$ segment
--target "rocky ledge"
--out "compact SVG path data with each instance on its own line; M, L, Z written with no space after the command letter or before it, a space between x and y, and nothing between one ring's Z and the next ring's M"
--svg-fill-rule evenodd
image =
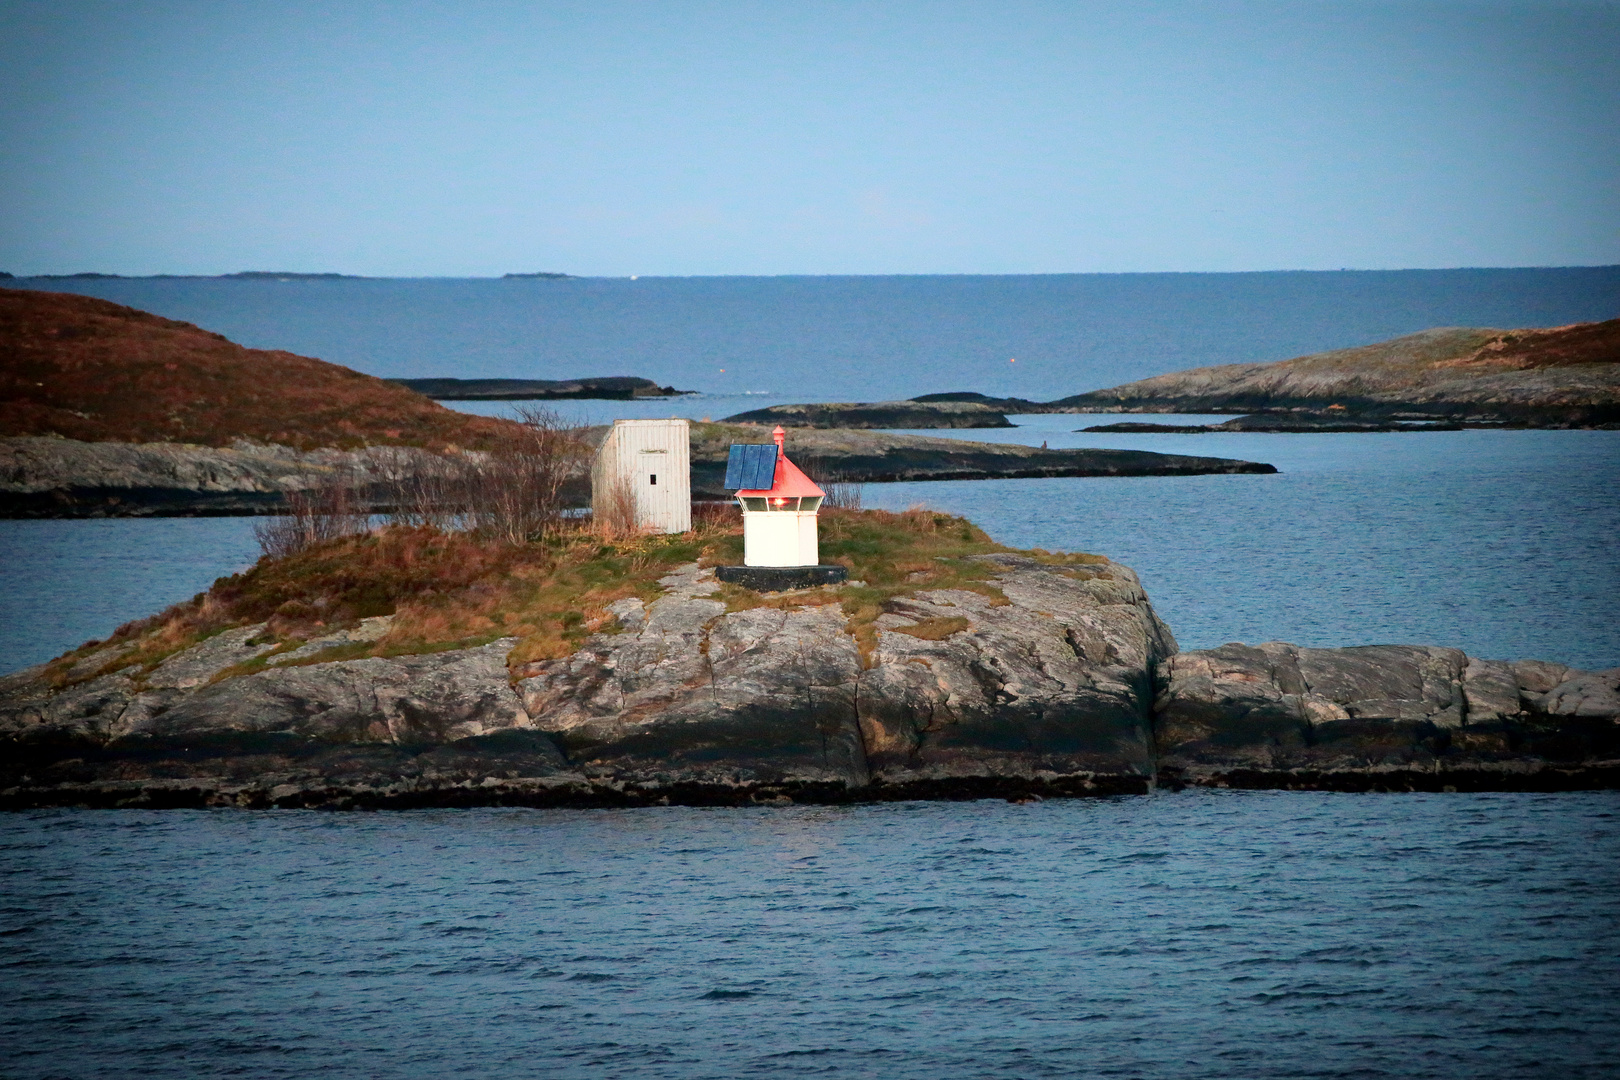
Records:
M659 599L618 601L615 632L595 634L572 656L507 669L510 640L432 655L312 663L307 658L252 671L253 662L273 647L254 626L227 630L146 671L121 667L117 653L86 656L57 689L35 668L0 683L0 805L409 807L427 805L618 805L1141 793L1154 783L1150 726L1153 670L1176 649L1132 572L1114 563L1053 566L1022 556L994 555L986 591L940 590L898 599L856 638L837 603L729 610L710 571L693 564L663 579Z
M1009 428L1014 426L1001 411L981 403L960 401L930 401L903 400L869 403L832 403L784 404L740 413L726 418L725 423L779 424L786 427L857 429L935 429Z
M1532 790L1620 786L1620 668L1591 673L1544 661L1499 662L1473 658L1456 649L1427 646L1374 646L1320 650L1269 642L1258 646L1235 644L1177 655L1161 664L1154 713L1159 778L1169 785L1346 790Z
M807 428L794 431L790 445L794 459L825 480L861 483L1030 478L1182 476L1220 474L1274 474L1278 470L1272 464L1225 458L1168 454L1147 451L1091 448L1050 449L1014 443L986 443L963 439L844 428ZM701 423L692 425L691 480L694 497L724 498L732 494L723 486L729 444L769 441L768 427L728 423Z
M437 458L428 451L410 447L375 447L358 450L322 449L302 452L286 446L240 440L229 448L175 443L90 442L52 437L25 436L0 439L0 518L233 515L283 512L287 494L316 486L335 475L358 479L364 496L369 485L383 485L392 477L416 473ZM381 499L371 498L367 503L381 509Z
M630 400L678 396L696 392L678 390L671 386L660 386L651 379L632 376L615 376L559 380L428 378L390 380L422 395L438 400L489 401L536 401L577 399Z
M1146 793L1157 784L1342 790L1557 789L1620 786L1620 669L1586 673L1549 662L1485 662L1453 649L1412 646L1312 649L1277 643L1180 653L1131 571L1111 562L1054 565L1025 555L994 554L983 590L943 589L890 599L876 621L852 631L832 590L804 590L797 606L730 607L709 570L692 563L664 578L658 599L616 601L613 624L568 656L508 666L512 640L425 655L321 661L332 649L381 638L386 617L276 655L261 625L227 630L145 669L125 664L116 647L85 657L68 672L35 668L0 680L0 805L386 807L475 805L586 806L868 801L917 798L1036 797Z
M89 442L55 437L21 436L0 439L0 517L186 516L282 512L288 493L310 488L337 474L358 481L360 502L378 513L387 509L391 480L434 468L442 460L427 450L397 446L299 451L287 446L239 440L228 448L172 443ZM855 482L1051 477L1146 476L1277 472L1273 465L1230 459L1120 450L1038 448L862 430L838 429L797 431L793 441L801 456L814 460L826 477ZM699 498L728 498L731 493L723 485L729 443L768 441L769 435L753 425L693 424L691 490ZM589 501L583 477L577 477L566 493L576 504ZM606 427L584 429L587 438L600 438Z

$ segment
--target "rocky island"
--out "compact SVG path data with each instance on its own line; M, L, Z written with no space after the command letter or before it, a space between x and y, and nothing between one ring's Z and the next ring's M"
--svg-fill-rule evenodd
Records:
M437 400L494 401L532 401L589 399L608 400L637 400L678 396L695 392L678 390L670 386L660 386L652 380L633 376L605 376L565 380L428 378L391 380L408 389Z
M819 403L778 405L729 416L724 422L778 425L785 427L854 429L871 428L900 429L913 428L1008 428L1013 426L1002 411L978 402L905 400L873 403Z
M933 394L917 399L922 402L959 401L1015 413L1263 413L1270 418L1242 430L1307 430L1337 423L1340 430L1387 430L1403 421L1437 421L1496 426L1590 427L1620 424L1620 319L1543 329L1437 328L1366 346L1329 351L1271 363L1232 364L1192 369L1041 403L969 393ZM1297 427L1283 423L1281 413L1299 413Z
M209 592L48 663L0 680L0 805L317 807L722 805L903 799L1112 795L1191 785L1344 790L1544 790L1620 786L1620 669L1590 673L1547 662L1499 663L1428 645L1309 650L1275 642L1182 653L1130 569L1099 556L1004 549L965 520L927 511L897 513L824 511L823 555L849 568L848 583L767 595L714 580L713 568L739 559L737 523L714 516L686 535L605 540L584 530L518 546L426 529L395 528L323 542L217 582Z

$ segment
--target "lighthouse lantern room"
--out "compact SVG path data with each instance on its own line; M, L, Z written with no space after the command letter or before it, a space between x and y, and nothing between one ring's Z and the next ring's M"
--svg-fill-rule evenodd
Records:
M773 430L773 444L749 445L735 444L730 447L726 487L735 491L744 516L744 564L749 567L814 567L818 565L817 515L825 493L785 456L785 431L780 425Z

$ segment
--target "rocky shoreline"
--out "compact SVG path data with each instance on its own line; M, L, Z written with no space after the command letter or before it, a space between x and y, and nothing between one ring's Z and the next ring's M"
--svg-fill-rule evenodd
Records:
M724 423L754 423L799 428L888 429L955 429L1010 428L1014 426L1001 411L977 402L904 400L869 403L830 403L786 404L748 411L725 418Z
M51 437L24 436L0 439L0 518L67 518L242 515L284 513L286 495L317 486L332 475L358 481L362 500L378 511L386 506L380 491L368 493L368 487L382 487L390 477L413 473L437 458L430 451L408 447L300 451L287 446L240 441L227 448L174 443L89 442Z
M890 599L866 638L849 631L832 589L806 590L800 607L728 606L711 571L689 563L664 578L660 597L612 604L613 622L560 658L508 663L513 640L418 655L321 661L330 650L385 633L387 616L276 656L262 624L227 630L144 669L127 665L118 645L82 657L70 671L34 668L0 680L0 809L57 806L396 808L489 805L557 806L716 805L1121 795L1188 786L1332 790L1555 790L1620 787L1620 669L1592 673L1543 662L1498 663L1422 645L1313 650L1277 643L1181 653L1130 569L1108 561L1056 565L1018 554L980 556L993 572L984 591L941 589Z

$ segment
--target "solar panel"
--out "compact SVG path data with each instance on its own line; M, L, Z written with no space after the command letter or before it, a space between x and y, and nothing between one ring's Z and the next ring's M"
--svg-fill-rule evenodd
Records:
M769 444L730 444L725 484L728 490L767 490L773 486L777 459L778 447L773 443Z

